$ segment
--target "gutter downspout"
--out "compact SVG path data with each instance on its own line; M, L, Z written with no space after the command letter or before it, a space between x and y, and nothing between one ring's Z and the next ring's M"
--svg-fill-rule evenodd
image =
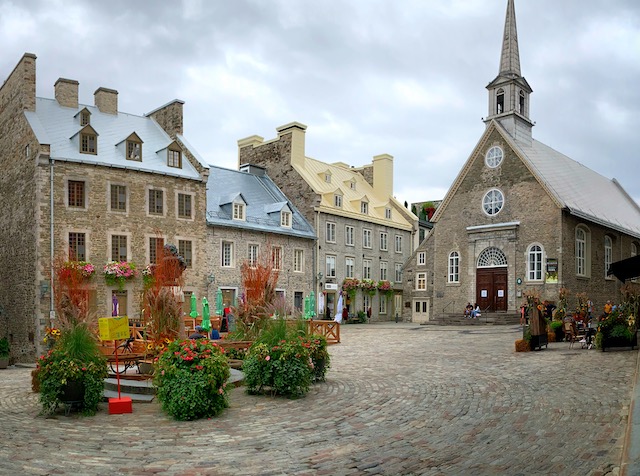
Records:
M314 270L313 282L314 284L314 293L316 293L315 306L314 311L317 319L321 319L318 314L319 305L318 307L319 300L319 296L322 290L318 290L318 280L319 266L318 262L319 258L319 227L319 216L320 212L316 208L315 221L314 225L316 233L316 241L313 249Z
M54 327L55 314L54 305L54 163L54 159L49 158L50 172L50 308L49 313L50 327Z

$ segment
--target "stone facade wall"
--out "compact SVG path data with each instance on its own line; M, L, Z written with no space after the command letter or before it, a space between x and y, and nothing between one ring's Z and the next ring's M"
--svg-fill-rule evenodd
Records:
M36 301L36 263L37 259L36 240L35 165L39 146L22 111L35 109L36 57L30 54L25 54L0 88L0 149L4 151L0 155L0 196L3 206L0 210L0 221L2 228L0 235L0 267L3 271L0 289L0 338L5 337L9 339L12 361L34 360L33 346L37 338L35 329Z
M313 260L315 240L311 239L239 228L216 226L209 226L207 232L206 269L212 271L215 277L215 281L209 288L210 300L214 299L218 288L235 290L236 298L244 292L241 273L241 266L248 258L248 245L253 244L258 245L260 255L270 256L271 247L280 247L282 251L282 268L279 273L277 290L284 290L286 302L293 310L295 292L302 292L305 297L313 290L314 266ZM231 242L233 251L232 266L228 267L222 267L222 242ZM304 254L303 271L299 272L294 271L294 253L295 249L302 249Z
M148 114L148 116L155 120L167 133L171 138L175 139L177 134L183 134L183 101L175 100L168 104Z
M434 246L435 240L431 234L421 243L420 247L413 252L406 261L403 270L403 294L402 317L403 321L409 322L414 321L413 317L414 309L413 305L416 300L431 302L434 294L434 278L433 273L434 257ZM418 273L426 273L426 290L417 290L417 279ZM418 264L418 253L425 253L425 260L424 264Z
M86 259L97 267L97 272L89 287L95 291L95 312L97 317L111 316L111 293L117 287L107 286L103 278L102 267L111 260L111 235L127 235L128 260L134 262L140 271L149 263L149 237L162 236L166 243L178 245L178 239L192 240L193 265L184 272L184 290L196 292L196 296L203 296L207 286L206 206L204 182L164 176L134 171L57 161L54 166L54 261L68 259L68 235L70 231L87 233ZM50 202L49 165L42 163L38 186L40 224L38 244L39 252L39 275L42 280L48 280L51 261L49 224ZM128 303L126 313L130 316L140 316L140 294L143 287L142 276L126 283L127 299ZM86 196L84 208L71 208L67 206L67 184L69 180L85 181ZM127 186L127 211L119 212L110 210L110 184ZM148 188L158 188L164 191L164 216L153 216L148 214ZM193 195L193 219L177 218L177 192ZM41 324L48 323L47 317L50 309L50 294L41 296L39 312Z

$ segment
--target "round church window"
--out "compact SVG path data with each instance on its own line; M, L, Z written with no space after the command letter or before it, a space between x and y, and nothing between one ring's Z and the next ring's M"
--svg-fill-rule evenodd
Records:
M503 159L503 152L501 148L497 146L494 146L490 148L485 157L485 162L487 166L491 168L495 168L499 166Z
M484 195L483 200L483 209L485 213L491 216L498 214L501 210L504 204L504 197L501 191L497 189L491 189Z

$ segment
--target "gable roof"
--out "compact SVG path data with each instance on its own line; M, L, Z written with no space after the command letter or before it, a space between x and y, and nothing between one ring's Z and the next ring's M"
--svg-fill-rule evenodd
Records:
M24 111L25 116L39 143L50 145L50 155L53 160L86 163L137 170L191 179L201 180L201 176L188 160L182 160L182 168L168 167L166 158L155 152L167 148L174 142L152 118L124 113L110 114L100 112L97 107L79 104L77 108L62 107L55 99L37 98L35 111ZM70 139L86 126L80 126L75 118L84 108L91 113L91 127L98 135L98 154L81 154L76 143ZM143 143L141 161L127 160L124 151L115 146L135 132ZM203 167L207 167L205 162L200 161ZM194 156L199 160L197 155L190 149Z
M564 209L575 216L636 237L640 238L640 208L616 180L607 178L548 146L534 139L529 144L515 139L496 121L492 120L456 179L443 202L443 206L439 207L432 219L435 223L466 175L471 164L493 130L497 130L559 207Z
M316 239L315 230L275 184L266 174L259 175L247 172L243 172L210 165L210 172L207 185L207 224L213 225L254 230L258 231L288 235L311 239ZM234 220L222 207L239 196L246 202L245 214L246 220ZM272 213L284 210L286 206L292 213L291 228L281 226L280 216L274 217Z

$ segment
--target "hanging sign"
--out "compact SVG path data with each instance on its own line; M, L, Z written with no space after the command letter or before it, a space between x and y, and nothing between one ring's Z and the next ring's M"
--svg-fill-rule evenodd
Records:
M120 317L114 317L100 318L98 319L99 327L99 336L101 340L118 340L130 338L129 324L127 315Z

